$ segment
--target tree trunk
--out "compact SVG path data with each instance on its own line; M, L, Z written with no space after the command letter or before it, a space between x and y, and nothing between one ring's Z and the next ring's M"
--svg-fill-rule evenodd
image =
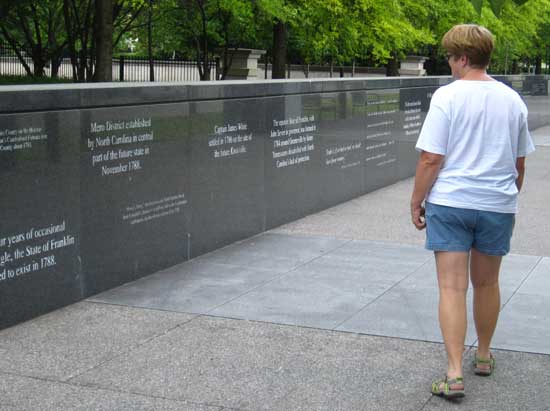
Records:
M391 55L393 56L391 58L386 65L386 76L390 77L399 76L399 61L396 56Z
M69 0L63 0L63 13L66 32L67 36L69 53L72 67L72 76L74 82L78 81L78 59L76 50L75 45L75 35L71 21L71 16L70 5Z
M52 58L51 63L51 78L58 78L59 70L60 67L62 62L62 58L61 56L59 57Z
M44 72L45 66L46 64L41 55L39 56L34 55L32 56L33 60L33 67L34 65L33 71L33 75L36 77L41 77L45 76L45 70Z
M151 82L155 82L154 71L153 53L152 48L152 0L149 0L148 18L147 23L148 45L149 72L149 79Z
M273 45L272 60L272 79L285 79L285 72L287 52L287 29L285 24L281 21L277 21L273 28Z
M542 74L542 58L539 54L535 59L535 74L539 75Z
M31 70L29 66L26 62L17 44L17 43L1 23L0 25L0 29L5 38L23 66L27 74L27 75L31 76L33 75Z
M519 74L519 66L517 58L512 61L511 74Z
M207 27L207 23L208 19L203 3L200 8L202 25L202 33L200 41L200 56L201 54L200 63L202 66L201 81L210 81L210 72L209 49L208 36Z
M95 0L95 27L94 25L96 43L95 46L95 72L93 80L97 82L108 82L112 81L112 55L113 33L113 0Z

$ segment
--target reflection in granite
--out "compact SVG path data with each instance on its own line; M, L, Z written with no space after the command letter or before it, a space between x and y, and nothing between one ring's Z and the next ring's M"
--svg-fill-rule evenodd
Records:
M191 257L196 256L258 233L265 230L264 215L264 158L263 153L266 128L262 114L265 110L263 100L256 99L246 100L223 100L192 103L190 107L191 126L190 155L191 208L192 212L191 227Z
M159 105L152 107L136 107L120 108L115 111L108 109L83 110L81 125L81 212L85 217L81 224L82 245L81 256L85 277L84 284L85 294L90 295L138 278L188 259L189 212L189 106L185 103L173 105Z

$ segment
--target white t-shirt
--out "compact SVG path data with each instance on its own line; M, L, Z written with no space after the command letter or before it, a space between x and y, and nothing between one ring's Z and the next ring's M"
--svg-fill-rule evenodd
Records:
M498 81L479 81L457 80L438 89L433 95L429 110L416 145L417 150L438 154L445 156L441 170L426 200L435 204L461 208L507 213L517 213L516 161L518 157L523 157L535 150L527 125L527 108L519 95L509 87Z

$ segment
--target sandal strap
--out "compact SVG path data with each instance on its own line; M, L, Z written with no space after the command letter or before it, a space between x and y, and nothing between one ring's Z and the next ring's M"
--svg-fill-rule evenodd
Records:
M443 379L432 382L432 392L435 393L440 392L444 392L447 396L450 391L463 391L460 389L451 390L450 386L455 385L464 385L464 377L457 377L453 379L449 379L447 375Z
M462 377L457 377L453 379L447 379L446 377L446 383L449 385L463 385L464 381L464 378Z
M477 364L488 364L492 366L495 364L495 360L491 353L490 356L488 359L484 359L477 356L477 354L476 352L474 362Z

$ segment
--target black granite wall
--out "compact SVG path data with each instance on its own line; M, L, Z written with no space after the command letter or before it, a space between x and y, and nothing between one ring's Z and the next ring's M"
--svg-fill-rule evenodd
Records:
M451 79L439 78L317 81L245 82L163 85L88 85L16 87L0 88L0 323L0 329L197 256L204 253L412 176L417 157L414 147L433 92ZM516 76L501 79L525 95L548 101L548 79L542 76L526 78Z

